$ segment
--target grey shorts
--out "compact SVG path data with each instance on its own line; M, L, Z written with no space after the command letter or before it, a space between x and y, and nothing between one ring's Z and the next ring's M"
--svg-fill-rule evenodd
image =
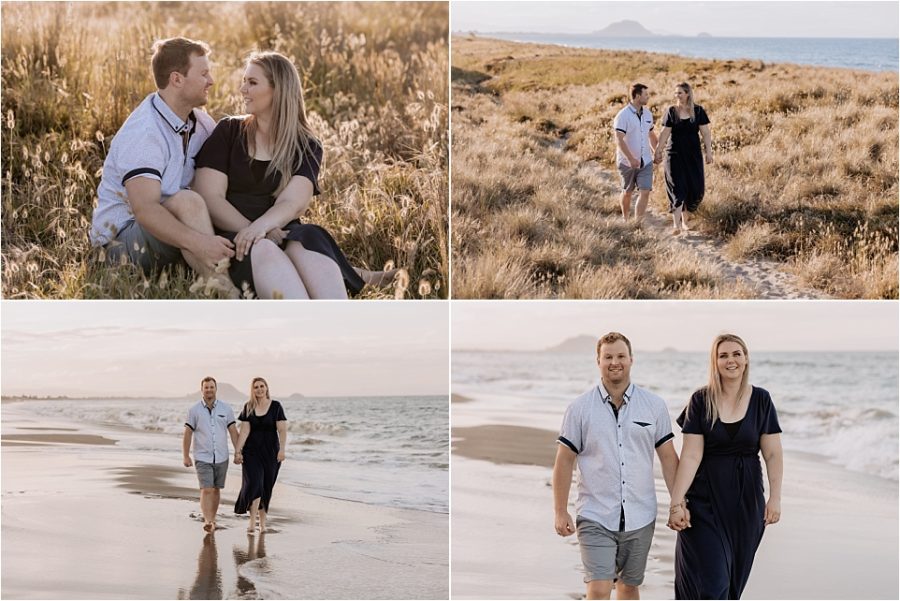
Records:
M123 255L128 257L129 261L138 266L146 273L166 266L170 264L183 262L183 256L180 249L159 240L139 225L135 219L126 224L118 234L115 239L106 245L107 261L114 266L121 263Z
M620 174L623 191L631 191L636 188L640 190L652 190L653 172L653 163L649 162L640 168L631 168L630 166L619 163L617 166Z
M214 464L200 461L195 461L195 466L199 482L200 488L216 488L220 489L224 488L225 480L228 467L228 460L223 462Z
M585 571L584 582L589 582L593 580L615 580L620 579L627 585L638 586L643 583L645 569L655 527L655 521L642 528L625 532L615 532L608 530L598 523L579 516L576 520L576 530Z

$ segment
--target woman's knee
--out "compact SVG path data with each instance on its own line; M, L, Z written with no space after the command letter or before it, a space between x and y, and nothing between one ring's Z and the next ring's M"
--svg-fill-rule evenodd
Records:
M253 244L251 254L251 259L255 265L259 262L268 262L277 260L285 255L281 248L269 239L263 238Z

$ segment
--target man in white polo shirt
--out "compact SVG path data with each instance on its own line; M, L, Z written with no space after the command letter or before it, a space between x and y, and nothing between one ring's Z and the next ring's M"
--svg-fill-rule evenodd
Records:
M630 383L630 369L633 361L630 341L620 333L612 332L600 338L597 348L597 359L601 374L601 383L576 399L567 409L562 425L552 479L555 511L555 530L561 536L569 536L577 531L585 573L588 599L609 599L614 583L617 599L638 599L656 520L657 510L653 466L654 449L659 458L665 483L671 494L678 462L668 409L661 398ZM575 524L568 511L568 501L575 461L580 471Z
M184 38L172 38L156 42L153 48L152 69L158 90L147 97L130 115L112 140L98 191L98 203L93 215L90 236L93 246L104 247L109 261L116 264L126 259L148 272L183 259L200 275L210 279L215 287L232 294L236 291L227 276L215 272L215 264L234 255L233 244L223 237L216 236L203 197L188 189L194 174L194 158L215 127L215 122L206 112L196 109L207 103L209 89L213 84L208 57L209 49L206 44Z
M653 119L650 111L646 106L651 96L646 85L636 82L631 88L631 101L616 115L613 126L616 139L617 166L621 177L623 190L621 198L621 206L623 217L627 220L631 215L632 193L636 187L640 193L635 210L635 217L639 225L643 218L652 188L653 172L653 157L659 140L653 129Z
M185 467L195 466L199 482L201 510L204 518L204 530L209 533L215 530L215 520L220 501L220 491L224 486L229 460L228 440L230 436L233 447L237 448L238 433L233 412L229 405L216 399L217 385L215 378L205 376L201 383L202 399L189 409L183 436L183 463ZM193 441L193 462L189 453Z

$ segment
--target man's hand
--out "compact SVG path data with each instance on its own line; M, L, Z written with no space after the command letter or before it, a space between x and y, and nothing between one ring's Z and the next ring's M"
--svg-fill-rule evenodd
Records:
M280 228L276 228L271 230L266 234L266 238L278 245L279 247L285 238L287 231Z
M561 512L556 514L555 523L555 529L558 535L565 537L571 535L575 532L575 528L571 516L568 512Z
M628 161L631 168L634 169L639 169L640 167L640 159L635 158L631 157L628 157Z
M669 519L667 523L668 527L678 532L690 527L690 515L689 511L686 507L680 506L670 510Z
M193 248L187 249L191 252L201 261L211 269L215 269L216 265L224 258L230 258L235 255L233 243L227 239L220 236L212 235L201 235L198 242L193 245Z
M193 466L193 464L192 459L188 456L184 456L183 459L183 464L185 467L189 467Z

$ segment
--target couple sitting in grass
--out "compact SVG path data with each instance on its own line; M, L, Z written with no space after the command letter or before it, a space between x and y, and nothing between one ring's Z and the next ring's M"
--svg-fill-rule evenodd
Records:
M670 212L673 216L674 233L679 234L689 229L683 213L696 211L704 195L704 162L699 136L703 139L706 163L713 163L710 121L702 106L694 104L693 91L688 83L680 83L675 88L675 104L668 108L662 120L662 133L656 136L652 115L647 106L651 93L646 85L637 83L631 87L631 101L616 115L614 123L617 149L617 164L622 180L621 208L625 219L630 218L632 194L637 187L639 195L634 214L639 224L643 218L652 188L653 164L662 162L665 152L665 179Z
M305 212L313 196L319 193L318 176L323 159L323 148L307 121L299 74L289 59L275 52L254 53L248 58L240 89L247 115L222 119L218 124L198 107L206 105L213 82L206 44L181 37L156 42L151 65L158 90L147 97L132 113L115 136L104 164L90 235L93 246L102 247L106 260L114 264L132 262L148 273L174 263L186 262L204 281L208 289L227 297L294 298L345 298L360 291L365 284L387 284L395 272L374 272L352 267L330 234L320 226L303 223L297 218Z

